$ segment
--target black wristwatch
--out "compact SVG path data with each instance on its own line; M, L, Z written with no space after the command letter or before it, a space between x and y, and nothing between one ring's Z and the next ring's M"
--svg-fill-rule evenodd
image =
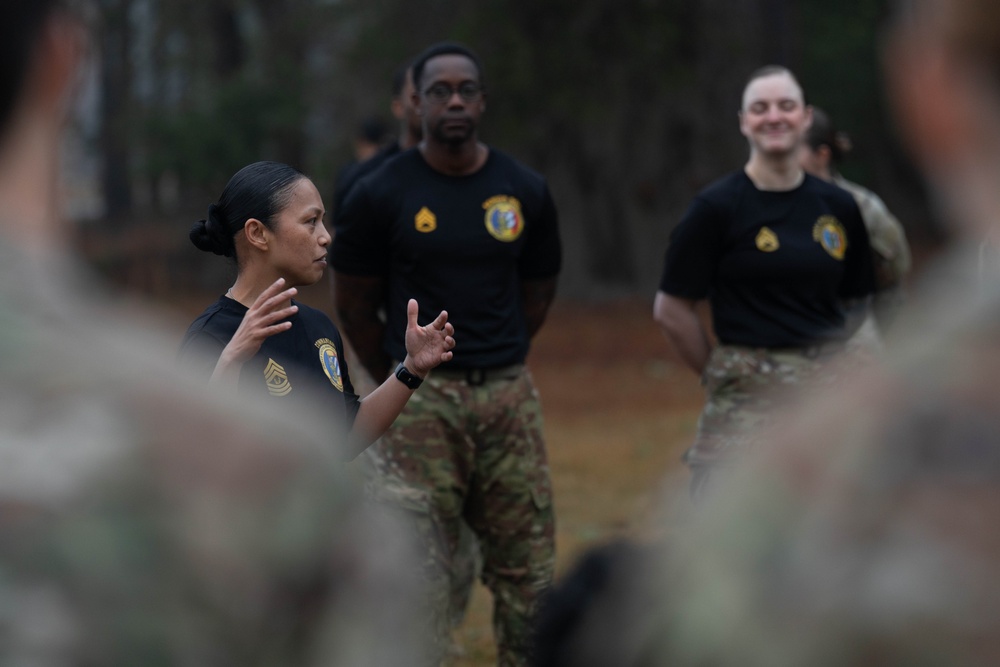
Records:
M410 389L413 390L417 389L422 384L423 379L412 373L401 363L395 369L394 374L397 379Z

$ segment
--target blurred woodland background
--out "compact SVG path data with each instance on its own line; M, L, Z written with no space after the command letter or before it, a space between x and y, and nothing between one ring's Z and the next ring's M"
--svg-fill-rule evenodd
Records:
M917 254L940 241L940 228L927 208L922 186L897 143L879 71L879 36L888 12L887 0L549 0L97 0L95 54L69 151L70 203L80 246L109 277L129 290L158 296L206 290L216 294L227 278L225 263L192 248L186 231L221 191L231 173L258 159L284 160L313 177L329 208L336 172L352 158L352 141L361 120L378 114L388 121L392 71L429 44L444 39L463 41L482 55L489 98L480 136L546 175L560 210L567 259L559 297L580 300L654 294L669 233L698 188L744 163L747 152L735 118L745 77L763 63L784 63L800 76L809 102L825 108L856 144L843 173L878 192L905 225Z

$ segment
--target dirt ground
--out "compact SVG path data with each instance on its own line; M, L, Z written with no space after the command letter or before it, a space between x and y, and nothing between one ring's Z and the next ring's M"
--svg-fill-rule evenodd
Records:
M703 396L696 377L672 357L668 344L651 320L651 299L621 301L592 305L557 303L534 344L528 361L541 394L554 488L557 525L557 579L587 548L620 536L639 534L658 502L661 482L668 474L686 480L679 458L692 437ZM496 664L491 621L491 596L486 588L477 584L465 623L456 633L456 667L476 667Z

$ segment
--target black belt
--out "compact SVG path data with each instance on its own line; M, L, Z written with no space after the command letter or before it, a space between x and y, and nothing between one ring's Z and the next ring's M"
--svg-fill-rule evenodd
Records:
M513 379L521 375L524 369L524 364L519 363L505 366L481 368L455 368L440 366L431 371L431 375L445 379L464 381L472 386L479 386L490 380Z
M831 341L827 342L794 348L767 348L774 352L785 353L798 354L810 359L817 359L837 354L844 351L847 346L845 341Z
M832 341L809 346L804 349L804 354L807 358L814 359L819 359L842 353L847 349L846 341Z

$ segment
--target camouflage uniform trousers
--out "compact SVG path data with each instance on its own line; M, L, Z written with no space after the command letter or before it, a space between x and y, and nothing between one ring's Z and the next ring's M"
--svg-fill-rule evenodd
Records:
M452 556L450 591L450 623L452 628L459 628L464 621L471 598L474 585L482 570L482 557L476 535L464 520L460 524L458 545Z
M519 364L477 385L446 371L434 371L412 398L389 432L370 448L375 475L370 486L373 498L404 510L425 549L422 568L430 583L427 618L436 646L430 664L439 662L449 646L454 590L452 579L469 570L467 562L455 567L463 520L472 529L480 545L483 583L492 591L499 665L526 665L532 638L532 621L538 597L551 585L554 569L554 518L551 483L543 435L540 401L529 372Z
M707 393L706 402L699 419L695 444L684 454L684 460L692 470L691 493L695 499L702 497L710 487L709 479L759 444L762 433L766 433L783 411L810 390L830 385L848 369L856 368L874 353L862 340L853 340L845 344L834 343L804 348L755 348L733 345L719 345L713 349L702 375L702 382Z

